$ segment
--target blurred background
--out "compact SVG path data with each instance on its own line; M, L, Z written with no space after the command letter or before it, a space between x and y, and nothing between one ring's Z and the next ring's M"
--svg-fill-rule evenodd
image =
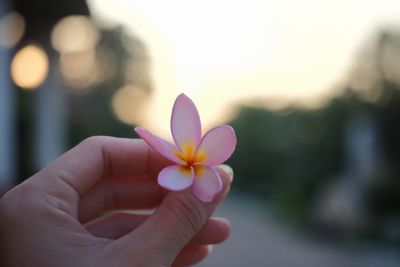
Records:
M169 119L173 100L183 91L197 103L205 130L219 123L229 123L235 128L238 139L237 151L229 161L236 173L232 194L216 213L231 219L233 230L231 238L199 266L322 266L377 267L400 266L400 0L369 1L355 0L350 1L240 0L235 1L213 0L194 1L126 0L102 1L0 0L0 192L4 192L30 176L50 161L88 136L101 135L135 138L134 125L143 126L169 139Z

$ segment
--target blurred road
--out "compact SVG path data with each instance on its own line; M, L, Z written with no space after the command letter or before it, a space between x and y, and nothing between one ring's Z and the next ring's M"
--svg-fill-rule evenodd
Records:
M228 198L225 202L217 211L217 216L228 217L232 224L232 231L230 239L223 244L215 247L213 252L205 261L198 265L200 267L223 266L236 267L255 267L259 266L284 267L395 267L400 266L400 256L394 251L389 251L383 248L374 248L352 249L344 248L306 238L289 230L279 223L272 215L268 215L266 208L260 205L257 200L251 200L233 195Z

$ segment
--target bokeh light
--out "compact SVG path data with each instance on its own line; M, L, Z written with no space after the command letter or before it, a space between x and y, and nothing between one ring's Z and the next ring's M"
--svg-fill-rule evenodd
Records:
M52 45L58 52L63 53L70 53L84 51L93 49L97 44L99 39L99 35L98 31L89 18L85 16L68 16L59 21L54 28L51 35L51 41Z
M16 45L20 41L24 34L25 30L25 21L23 17L19 13L15 12L9 12L0 18L0 46L7 47L12 47Z
M96 51L97 70L98 74L98 79L101 81L105 81L113 78L116 76L117 62L116 56L114 51L111 49L104 46L99 46Z
M69 53L61 54L60 59L60 69L63 76L66 82L71 88L78 89L82 89L88 87L92 85L96 82L96 66L95 51L85 51L83 52Z
M125 72L125 79L129 82L143 87L149 89L151 88L151 82L150 71L149 73L150 65L149 67L150 62L146 60L139 60L129 59L126 65Z
M47 76L49 68L49 60L47 55L44 49L37 45L27 45L17 52L12 61L11 68L11 72L12 78L15 84L20 87L24 89L32 89L36 88L43 83Z
M86 91L91 88L96 84L109 79L114 76L116 61L113 52L104 47L100 47L97 49L71 53L64 53L60 55L59 66L64 79L67 85L76 92L81 91Z
M145 90L135 85L127 84L122 87L115 92L112 99L112 105L113 111L116 115L118 119L125 123L130 124L137 124L143 120L143 109L146 104L146 100L147 94Z

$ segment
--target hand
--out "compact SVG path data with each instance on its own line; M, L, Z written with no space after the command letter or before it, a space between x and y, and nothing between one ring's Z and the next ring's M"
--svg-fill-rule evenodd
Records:
M4 195L0 201L0 266L9 266L59 267L68 266L185 266L201 261L209 252L209 244L220 243L228 237L230 228L226 219L209 218L215 208L223 199L229 190L233 172L226 166L220 166L219 171L225 187L212 203L203 203L194 196L190 189L180 192L166 192L157 185L156 174L169 162L154 152L141 140L124 139L107 137L93 137L86 140L60 157L36 174ZM104 211L127 209L147 209L158 208L153 215L139 215L127 212L119 212L97 219Z

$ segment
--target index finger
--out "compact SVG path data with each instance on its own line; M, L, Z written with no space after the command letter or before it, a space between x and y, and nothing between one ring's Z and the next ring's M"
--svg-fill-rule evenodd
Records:
M72 187L80 196L85 193L104 177L118 175L122 176L127 175L131 176L142 175L155 176L159 170L170 163L169 161L151 149L145 142L140 139L130 139L101 136L88 138L52 162L41 171L46 173L45 177L52 179L60 179Z

